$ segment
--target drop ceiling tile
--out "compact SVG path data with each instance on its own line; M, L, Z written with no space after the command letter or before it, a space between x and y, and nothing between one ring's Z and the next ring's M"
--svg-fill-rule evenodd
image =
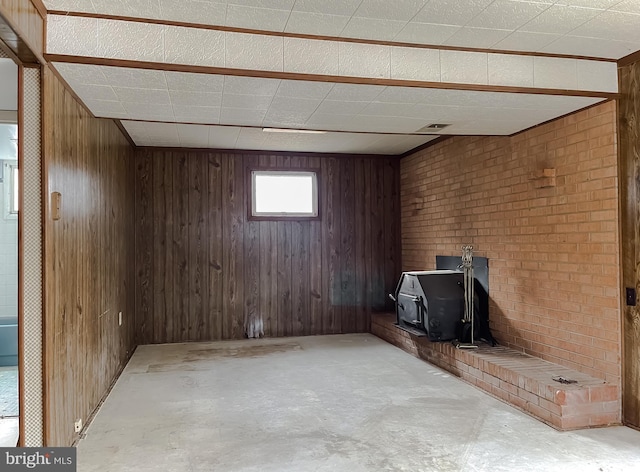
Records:
M367 106L368 102L362 101L331 100L324 100L319 106L315 113L330 115L331 114L340 114L342 115L359 113Z
M73 85L73 89L80 98L84 99L97 100L118 101L119 99L115 93L112 87L103 85L77 84L79 85Z
M596 9L605 10L619 3L622 0L562 0L557 2L558 3L564 4L572 6L592 8Z
M161 16L160 2L157 0L110 0L107 2L97 0L94 4L96 12L106 14L116 14L120 16L128 16L144 18L160 18Z
M285 70L292 72L312 74L339 75L339 43L334 41L318 41L296 38L284 38L284 66Z
M47 40L46 49L48 53L87 56L95 56L98 49L98 41L97 28L98 20L94 19L54 15L48 15L47 22Z
M145 89L125 87L113 87L113 90L121 102L134 104L150 104L167 105L171 103L168 92L166 90L152 89Z
M339 43L339 67L340 75L380 78L390 78L390 47L378 45L353 43Z
M142 120L163 121L171 122L175 119L172 108L170 104L140 103L129 103L125 102L123 105L130 119Z
M165 27L165 35L164 60L169 63L175 63L197 65L202 65L214 67L224 67L225 63L225 33L221 31L170 26Z
M43 0L44 4L48 10L71 11L86 12L91 13L95 13L96 11L93 4L91 0Z
M251 95L272 96L276 93L281 81L278 79L269 79L235 76L225 76L224 81L224 94Z
M177 122L217 124L220 122L220 107L187 106L173 105L174 116Z
M226 16L227 6L225 1L218 2L208 1L205 3L199 0L162 0L160 3L161 13L161 17L168 20L177 21L200 24L217 25L224 25Z
M295 110L269 109L265 115L263 120L262 125L266 127L288 127L301 128L305 126L305 124L311 115L311 112Z
M309 12L335 15L350 16L354 14L361 2L361 0L324 0L320 2L316 0L297 0L293 8L293 12L299 11L302 12Z
M216 149L236 149L236 144L241 128L229 127L210 127L209 132L209 147Z
M501 29L514 30L519 28L546 10L551 5L544 3L540 3L506 0L496 0L470 21L466 26Z
M225 66L229 68L234 68L258 70L283 71L283 38L279 37L262 35L226 32L225 57L226 59Z
M597 38L608 40L640 42L640 15L629 13L625 13L614 11L604 11L591 20L576 28L569 33L573 36L581 36Z
M387 87L375 98L374 102L412 104L429 101L433 94L434 89L429 89L413 87Z
M283 10L291 10L296 0L226 0L227 3L231 5L239 5L258 8L269 8ZM202 0L205 1L209 0Z
M442 50L440 53L441 67L441 78L443 82L481 84L488 84L488 58L486 53L459 51Z
M395 47L391 49L391 78L395 79L433 81L437 82L441 80L440 59L440 55L439 50L421 48Z
M576 61L572 59L536 56L534 59L534 86L544 88L577 89L577 78Z
M201 74L165 71L165 75L167 86L170 91L188 91L197 92L222 93L224 84L224 76L220 75Z
M216 92L212 93L206 92L178 91L169 91L170 101L172 105L185 107L189 106L200 107L220 107L222 102L222 93Z
M388 0L362 0L362 2L354 14L357 17L397 20L409 21L418 13L427 2L427 0L405 0L401 2L394 2L391 6Z
M351 123L347 129L349 131L357 131L383 133L385 132L392 133L412 133L426 125L422 119L411 118L407 117L395 117L390 121L388 117L376 116L361 116Z
M164 58L164 33L165 27L161 25L139 23L111 20L99 20L97 26L97 34L98 38L97 55L108 58L162 62Z
M421 103L409 106L406 111L406 117L418 118L424 121L425 125L432 123L443 123L447 124L464 118L464 107L424 104L419 104Z
M333 89L331 91L327 96L328 101L329 100L360 101L368 102L374 100L386 87L383 86L371 85L343 84L339 83L334 85Z
M285 111L299 111L303 113L311 114L317 109L321 102L321 100L317 99L295 98L289 97L275 96L270 104L269 111L274 111L278 110Z
M403 29L407 22L406 21L388 20L370 18L352 17L340 34L341 37L379 40L390 41Z
M577 72L577 88L580 90L590 90L612 92L618 92L618 81L617 64L613 62L587 61L582 60L576 60Z
M360 119L360 116L356 114L345 114L321 113L315 112L309 119L306 124L306 127L310 129L338 130L338 131L351 129L351 126Z
M209 127L204 125L180 124L176 124L178 135L181 145L189 147L196 147L207 148L209 145Z
M451 45L461 47L489 48L506 37L512 32L510 30L491 29L468 27L461 28L444 42L445 45Z
M442 24L464 26L473 18L489 5L494 0L469 0L467 1L432 1L426 4L425 7L411 20L416 22Z
M55 67L70 85L78 84L95 85L109 85L103 73L103 68L100 66L80 64L64 63L54 63Z
M290 13L290 9L284 10L243 6L229 3L227 10L226 21L231 26L250 29L274 31L283 31Z
M261 110L251 110L244 108L243 109L226 107L221 109L220 114L220 124L252 126L261 126L267 109Z
M272 100L272 96L242 95L237 95L224 92L222 100L222 106L232 108L241 108L253 110L267 110Z
M121 102L117 101L94 100L94 99L87 98L82 100L92 112L95 116L108 117L123 116L127 113Z
M420 44L439 45L443 43L451 36L460 29L460 26L433 24L426 23L410 22L403 29L394 39L394 41Z
M402 103L394 103L372 102L365 107L360 113L363 115L372 116L390 117L406 116L406 112L410 105Z
M624 0L619 3L615 3L615 4L611 6L610 10L614 11L618 11L627 13L631 13L640 14L640 3L636 0Z
M341 32L349 21L350 17L345 16L306 12L294 11L290 14L285 30L286 32L304 34L308 34L328 36L339 36Z
M593 18L601 12L601 10L590 8L573 7L560 4L553 5L536 17L524 25L518 30L523 31L556 34L564 34L581 25Z
M106 66L102 67L102 71L108 85L120 87L145 88L150 89L159 89L166 90L167 86L164 73L160 71L155 70L135 69Z
M298 80L282 80L275 96L280 97L303 98L323 100L335 85L333 83L321 82L313 82Z
M493 46L496 49L514 51L541 51L546 46L561 37L561 36L557 34L537 33L517 31L511 34L504 39Z
M584 56L592 56L616 59L623 57L638 50L638 44L624 41L605 41L601 39L566 35L558 38L554 41L542 48L541 51L547 53L560 53Z
M488 54L488 62L489 84L492 85L509 86L532 87L534 83L534 62L532 56L524 56L501 54Z

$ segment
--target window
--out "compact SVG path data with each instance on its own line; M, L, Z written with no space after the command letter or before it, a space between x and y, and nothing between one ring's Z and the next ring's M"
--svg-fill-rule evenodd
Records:
M17 162L15 161L4 161L3 166L3 177L2 181L4 185L4 212L5 218L16 218L18 213L19 205L19 178Z
M311 219L319 217L318 200L318 184L317 173L312 171L284 170L268 170L263 171L253 170L251 174L251 186L252 192L250 216L254 218L265 218L269 219L278 218L305 218Z

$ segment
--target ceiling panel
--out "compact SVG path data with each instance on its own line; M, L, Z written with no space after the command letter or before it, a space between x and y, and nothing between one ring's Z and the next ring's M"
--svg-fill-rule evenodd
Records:
M50 15L48 53L251 70L260 74L272 71L297 74L298 80L290 80L57 63L56 68L90 110L98 117L120 119L137 145L300 151L400 154L444 134L511 134L594 104L602 98L487 91L493 86L524 87L616 92L616 63L576 59L448 50L289 37L123 21ZM602 57L617 59L640 49L640 2L633 0L463 0L455 1L417 0L149 0L97 2L89 0L43 0L49 9L96 13L260 30L458 47ZM349 84L334 80L331 76L421 81L418 87ZM487 92L424 88L426 82L486 85ZM326 131L322 134L266 132L262 128L285 128ZM450 125L430 135L419 131L433 122ZM322 74L327 82L312 81L308 74Z
M640 3L636 0L558 0L538 1L508 0L458 0L454 2L419 0L404 0L390 3L386 0L315 1L311 0L264 1L232 0L207 1L197 0L165 0L93 2L89 0L44 0L46 7L54 10L98 13L281 32L381 40L389 40L437 45L444 44L456 46L541 51L550 41L565 36L602 39L602 44L592 54L600 57L619 58L628 53L640 49ZM585 55L579 43L570 41L559 41L555 47L556 53ZM68 36L73 39L73 20L69 20ZM632 43L628 49L622 48L615 41ZM521 33L546 33L535 35Z
M210 124L222 124L264 127L286 127L335 131L352 131L382 133L413 133L432 122L458 124L481 119L482 123L475 123L473 130L481 130L484 124L491 133L508 134L598 102L598 98L516 93L465 91L407 87L396 87L225 76L119 68L103 66L57 63L56 68L97 116L122 118L122 109L130 119L178 122L203 122L210 116ZM530 70L541 81L549 71L559 72L554 59L536 57ZM576 66L566 71L576 80ZM515 121L503 123L501 129L497 124L506 117ZM189 116L189 107L194 107L193 120ZM456 127L444 129L445 134Z

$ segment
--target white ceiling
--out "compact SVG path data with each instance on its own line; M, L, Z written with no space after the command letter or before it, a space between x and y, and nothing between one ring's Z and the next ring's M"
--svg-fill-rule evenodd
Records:
M617 92L615 63L579 59L425 49L393 44L372 45L304 38L290 38L132 22L50 15L47 51L61 61L53 65L95 116L119 119L137 145L152 146L391 154L401 154L442 135L509 135L601 101L603 92ZM132 1L44 0L48 9L128 16L273 31L441 45L618 58L640 49L640 0L575 0L553 1L472 0L324 0L142 0ZM269 133L261 128L280 128L328 131L323 134ZM432 122L451 125L431 135L417 131ZM124 67L101 66L101 58L132 61ZM167 71L177 65L195 66L199 73ZM86 56L88 64L74 64L75 58L60 59L64 56ZM251 77L240 77L225 69L245 69ZM396 80L393 84L369 85L376 78ZM135 67L152 60L152 69ZM282 71L287 80L272 75ZM527 87L519 91L509 87Z
M0 111L17 111L18 80L18 69L15 63L11 59L5 58L0 58L0 85Z

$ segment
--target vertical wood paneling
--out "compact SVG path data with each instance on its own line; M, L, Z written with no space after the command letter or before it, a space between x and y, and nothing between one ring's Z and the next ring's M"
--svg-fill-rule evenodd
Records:
M139 217L152 213L153 236L136 235L137 252L138 301L152 306L141 307L138 325L141 342L168 342L243 338L248 321L262 318L265 336L288 336L367 331L376 300L385 299L384 287L395 286L399 248L391 248L397 241L388 225L395 225L393 197L397 194L396 175L386 175L398 171L391 158L329 157L248 153L244 154L140 150L137 165L139 175L144 177L137 190ZM317 221L247 221L248 182L247 169L257 167L314 168L319 170L321 219ZM153 312L153 326L147 316ZM183 168L186 164L188 170L186 179Z
M619 69L619 87L621 97L618 108L619 118L619 164L621 237L622 287L634 288L640 294L640 131L637 124L640 119L640 61ZM623 331L624 338L623 347L623 419L625 423L640 428L640 306L623 306Z
M23 63L44 63L43 59L45 30L43 17L38 10L30 0L0 0L0 38Z
M135 254L134 201L140 200L141 228L149 229L149 215L153 199L149 197L151 171L148 160L142 159L136 168L133 150L113 121L94 119L80 106L49 69L45 67L43 82L43 125L45 170L45 195L57 191L62 194L62 218L54 221L45 213L45 266L46 294L44 319L46 332L45 343L45 411L46 415L45 442L51 446L69 446L75 438L74 422L77 418L88 419L135 348L135 286L139 288L138 315L148 322L145 304L151 303L150 288L153 284L152 261L149 255L154 243L141 234L138 242L144 250L139 254ZM123 326L118 325L118 312L123 312ZM135 174L141 178L136 195ZM142 270L136 278L134 263Z

